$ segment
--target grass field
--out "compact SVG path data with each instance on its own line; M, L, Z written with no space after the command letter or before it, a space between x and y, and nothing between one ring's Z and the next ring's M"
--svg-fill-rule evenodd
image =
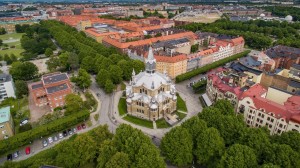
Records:
M120 98L118 105L119 115L121 116L127 113L127 109L126 100L125 98Z
M156 122L157 129L158 128L169 128L170 126L163 117L162 119L160 119L154 122Z
M187 112L187 109L185 101L181 98L179 94L177 92L177 110L184 112Z
M127 121L135 124L138 125L149 128L153 129L153 122L151 121L146 120L142 119L132 116L127 115L127 117L126 115L123 119Z
M22 52L24 52L24 50L21 46L20 40L23 34L24 33L12 33L10 34L0 35L0 39L3 40L3 43L8 45L8 47L13 46L15 46L15 48L10 48L6 50L0 50L0 55L4 55L6 54L10 55L13 54L17 56L18 57L20 57ZM10 42L6 40L11 40L11 42Z
M181 121L185 116L186 118L186 114L182 113L176 111L176 115L180 118Z

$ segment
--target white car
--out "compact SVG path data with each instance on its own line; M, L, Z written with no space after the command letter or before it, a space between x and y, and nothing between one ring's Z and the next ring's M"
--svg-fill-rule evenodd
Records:
M47 140L44 140L43 143L43 147L49 146L48 145Z
M28 123L29 122L28 119L26 119L20 122L20 126L22 126Z
M63 134L64 133L59 133L58 135L59 139L62 139L64 137Z
M53 138L51 137L50 138L49 136L48 141L50 145L53 141Z

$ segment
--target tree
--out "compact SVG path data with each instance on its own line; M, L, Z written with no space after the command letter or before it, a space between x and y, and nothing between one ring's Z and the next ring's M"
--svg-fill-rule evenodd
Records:
M135 166L133 167L140 168L153 167L158 168L162 168L166 167L164 161L160 156L159 152L153 144L150 144L144 143L141 145L136 157L136 161L134 162Z
M58 57L54 56L50 56L49 60L46 61L47 67L48 70L51 71L56 71L57 69L57 68L61 67L61 63Z
M298 132L292 131L287 131L289 132L284 132L280 135L274 135L272 138L272 142L275 142L276 143L289 145L292 149L300 154L300 147L298 142L300 142L300 134Z
M121 68L119 66L115 65L111 65L109 68L109 71L111 75L112 82L115 84L119 84L122 80L123 72Z
M25 95L26 97L28 94L28 87L26 82L22 80L17 80L16 82L15 80L16 95L16 96L19 100L21 98Z
M158 33L154 36L157 37L161 37L163 35L160 33Z
M106 80L106 81L104 89L106 93L112 93L115 87L115 86L111 80L110 79Z
M200 44L194 44L196 45L192 45L191 48L191 52L194 53L198 51L199 45Z
M259 163L261 163L264 159L265 151L268 151L270 147L271 144L269 138L269 132L265 130L262 128L259 129L255 128L247 128L245 131L247 132L241 136L243 137L240 137L239 143L245 145L246 145L252 148L256 154Z
M130 166L130 161L127 154L122 152L117 152L116 154L112 156L110 160L106 163L105 167L108 168L129 168Z
M51 48L47 48L45 51L45 55L48 57L51 57L49 56L53 55L53 50Z
M198 135L197 140L196 148L194 151L194 153L197 159L197 161L200 165L204 165L212 167L216 167L216 165L214 165L215 162L216 164L222 155L224 150L225 150L225 146L223 138L221 137L219 132L217 129L213 128L207 128L203 133Z
M9 71L12 76L15 80L30 80L36 77L37 73L38 73L38 69L36 65L30 62L13 62Z
M2 46L3 42L2 38L1 40L0 38L0 46Z
M6 34L7 33L5 29L4 28L0 28L0 35Z
M207 125L205 121L200 119L196 116L195 116L182 123L182 125L181 126L189 131L190 135L192 135L193 140L194 144L195 146L196 144L196 140L199 135L204 131L207 129Z
M228 168L233 167L237 167L250 168L257 167L257 163L255 154L252 148L251 148L247 146L238 144L234 144L227 149L221 159L220 164L219 162L219 167Z
M96 81L99 86L101 87L105 87L107 81L110 80L110 74L107 70L103 69L101 69L98 73L96 77Z
M176 127L172 129L171 130L171 131L165 134L166 135L162 138L160 147L162 152L166 158L166 159L177 166L183 166L187 165L191 163L193 159L193 153L192 155L193 147L193 142L192 137L189 133L188 130L182 127Z
M222 99L220 100L218 100L214 105L214 107L219 108L217 109L221 110L222 114L225 115L235 115L234 109L232 105L228 100Z
M78 85L80 89L85 89L90 87L92 82L91 77L85 69L79 69L79 72L77 77L72 77L72 81L76 83L77 87Z
M83 101L80 96L72 93L73 94L68 94L65 98L65 103L66 109L65 114L66 116L71 114L74 113L78 112L82 110L84 106L83 105Z
M97 168L103 168L105 167L107 162L118 152L113 142L114 141L109 140L105 140L101 146L99 150L99 155L97 159Z
M79 66L79 58L77 54L75 53L70 53L68 59L68 63L72 69L72 70L76 70Z
M10 58L8 54L5 54L4 57L4 62L5 60L8 65L12 64L11 56Z
M15 54L12 53L10 56L11 63L12 62L14 62L18 60L18 59Z
M300 157L298 153L294 151L293 150L291 147L285 144L278 144L274 143L276 144L272 144L271 148L272 149L265 152L265 160L263 160L267 163L272 163L281 167L288 168L300 167Z
M130 61L124 60L120 60L122 61L119 61L117 65L120 67L122 67L123 71L123 79L128 81L129 80L130 80L132 73L132 65Z

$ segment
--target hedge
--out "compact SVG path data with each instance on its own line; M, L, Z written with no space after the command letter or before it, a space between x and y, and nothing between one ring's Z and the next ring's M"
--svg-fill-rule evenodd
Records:
M194 91L195 92L196 92L201 89L205 87L207 83L207 80L203 80L201 81L200 81L196 83L192 86Z
M243 52L223 59L212 63L204 66L200 68L193 70L184 74L178 75L176 78L176 83L178 83L191 78L202 73L204 73L210 70L226 64L227 63L235 60L242 57L247 56L250 51L251 50L247 50Z
M88 119L90 114L88 110L84 110L73 115L58 119L46 125L43 125L22 133L16 134L16 135L4 140L0 141L0 153L3 154L7 152L11 151L28 144L38 138L47 136L56 132L58 132L77 124Z

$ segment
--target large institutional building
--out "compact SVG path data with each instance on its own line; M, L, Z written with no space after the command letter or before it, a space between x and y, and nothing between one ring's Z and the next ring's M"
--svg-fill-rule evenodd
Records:
M173 112L176 111L176 105L177 99L175 85L171 81L166 72L162 73L156 72L156 60L153 54L152 47L149 48L148 56L145 62L146 64L146 71L140 73L136 75L133 70L132 79L129 86L128 85L126 89L126 94L127 110L129 115L131 115L142 118L152 121L155 121L159 119L164 118L171 124L177 122L176 115L172 115Z
M10 137L14 135L14 124L10 111L10 107L8 106L9 107L4 107L0 109L0 140L9 138Z
M65 105L65 96L68 94L72 93L72 90L70 81L68 75L65 73L55 73L53 74L43 75L41 81L29 84L29 90L32 97L37 107L38 106L42 106L49 105L51 109L52 110L57 107L61 107Z

